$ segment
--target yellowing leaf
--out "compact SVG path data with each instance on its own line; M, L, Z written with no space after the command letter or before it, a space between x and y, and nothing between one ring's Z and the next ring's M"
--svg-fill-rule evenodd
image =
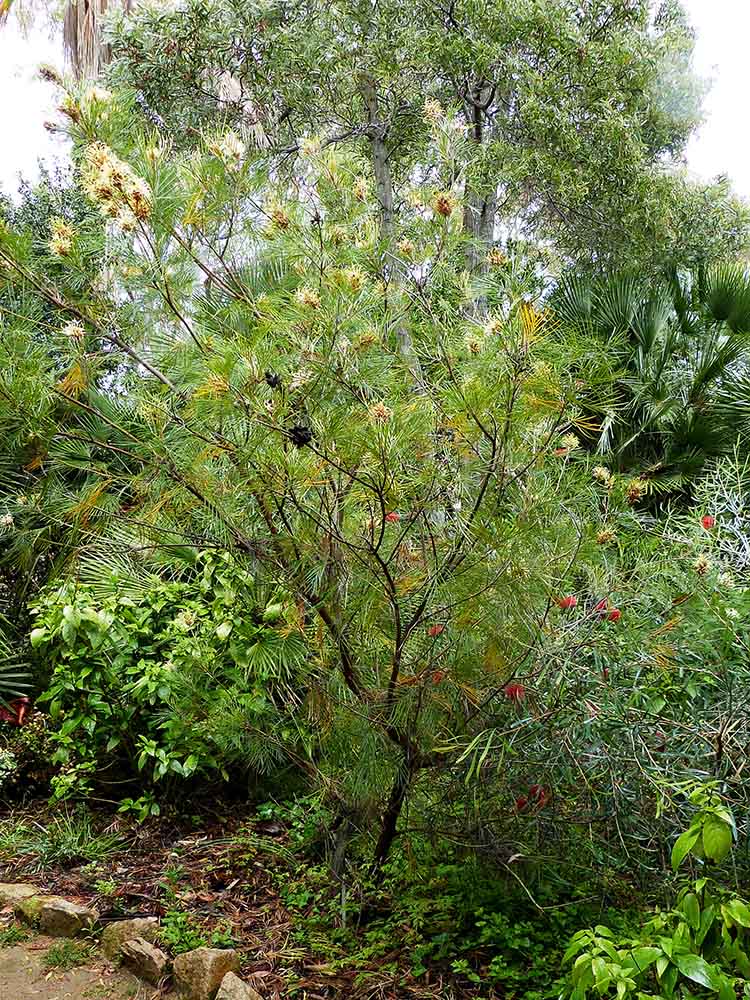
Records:
M195 398L219 398L227 393L230 387L228 381L222 376L213 374L202 385L195 389L193 394Z
M58 384L57 388L62 393L73 398L77 398L86 387L88 383L87 374L80 362L75 361L68 372Z
M487 647L484 655L483 664L486 671L492 673L499 675L501 679L504 679L508 673L508 665L507 658L496 642L490 642Z
M572 425L576 428L583 431L589 431L593 433L599 433L601 429L601 423L593 417L579 416L581 417L576 417L571 420Z
M418 589L423 583L425 578L423 573L416 573L403 576L396 583L396 589L399 593L404 594L410 593Z
M673 646L662 644L657 644L652 649L652 653L653 659L656 665L663 669L670 669L674 664L676 657L676 652Z
M674 629L680 622L682 618L676 617L671 619L670 619L657 629L651 633L652 637L656 637Z
M75 516L80 515L84 522L88 521L91 513L96 507L103 494L104 494L111 480L104 480L95 487L89 493L84 496L74 505L70 509L69 513Z
M545 320L544 314L536 311L533 305L527 302L523 302L519 310L524 346L527 346L537 339Z

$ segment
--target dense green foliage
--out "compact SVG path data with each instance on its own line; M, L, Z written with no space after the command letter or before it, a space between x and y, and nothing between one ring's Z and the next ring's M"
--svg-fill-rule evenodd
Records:
M745 213L722 184L703 192L672 170L697 119L699 89L689 70L692 37L677 6L634 2L454 4L437 18L428 6L190 3L171 10L144 7L113 25L112 89L64 84L60 110L73 145L73 180L46 178L0 216L0 560L3 573L0 696L17 696L30 669L38 704L28 723L0 735L0 791L15 796L44 785L56 801L101 798L142 824L204 790L288 800L260 808L289 827L299 855L278 873L279 890L307 942L320 933L336 963L387 955L389 940L406 926L414 976L437 964L460 981L520 996L720 993L746 988L745 901L719 877L730 856L737 882L750 873L745 752L750 742L748 372L750 279L735 257L745 244ZM20 824L7 846L22 855L87 858L112 848L77 818L46 840ZM211 939L173 897L163 929L174 952ZM570 980L560 983L564 937L591 922L574 940ZM636 894L663 908L644 921L630 911Z
M217 771L228 778L227 769L237 758L264 771L284 757L277 744L285 739L295 742L285 716L302 697L304 681L301 667L304 644L294 632L266 624L281 618L283 605L257 606L252 577L225 557L219 559L201 553L183 582L155 579L130 595L115 572L99 585L67 584L44 594L36 604L30 640L50 674L41 701L49 706L55 762L63 765L51 782L58 798L90 788L93 773L101 784L110 772L121 785L123 774L137 775L145 790L176 777L208 776Z
M750 347L750 285L742 267L723 264L690 275L674 273L670 284L649 283L631 276L594 280L569 279L554 293L555 312L581 331L601 339L622 365L614 405L596 430L598 452L612 455L620 468L636 467L652 492L659 494L687 488L709 459L746 450L748 439L748 389L747 358Z

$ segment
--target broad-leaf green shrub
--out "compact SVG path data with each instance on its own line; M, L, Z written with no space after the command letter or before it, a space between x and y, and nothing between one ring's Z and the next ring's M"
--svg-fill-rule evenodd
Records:
M89 789L96 778L118 780L139 775L139 785L168 787L174 781L212 773L226 778L235 755L233 744L256 741L256 752L249 762L262 767L282 758L285 738L269 739L287 710L295 707L303 683L304 644L293 620L287 621L283 594L261 602L250 574L236 566L230 557L203 553L181 580L162 580L155 576L139 595L119 590L117 575L113 575L108 588L71 582L45 590L35 604L31 644L49 671L49 684L39 700L49 708L54 761L62 766L51 782L56 798Z
M658 910L643 926L639 935L633 938L618 938L608 927L601 925L577 932L573 938L564 959L566 964L572 963L565 992L572 1000L582 1000L589 995L627 997L692 995L696 992L718 994L721 1000L732 1000L743 986L746 996L750 984L746 981L750 975L750 908L745 900L702 879L682 889L672 910Z

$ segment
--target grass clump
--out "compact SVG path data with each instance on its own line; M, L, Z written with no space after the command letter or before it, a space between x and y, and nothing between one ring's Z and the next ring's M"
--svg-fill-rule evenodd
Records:
M66 971L84 964L90 959L93 951L92 946L72 940L66 939L51 946L43 958L42 963L45 969L51 970Z
M21 926L16 924L11 924L10 926L0 929L0 948L9 947L24 941L28 939L29 935L27 930Z
M0 833L0 860L21 862L23 868L29 871L41 871L55 865L99 862L109 857L123 847L123 839L114 832L99 832L94 827L90 813L86 810L79 810L74 813L56 816L47 823L18 821L8 822Z

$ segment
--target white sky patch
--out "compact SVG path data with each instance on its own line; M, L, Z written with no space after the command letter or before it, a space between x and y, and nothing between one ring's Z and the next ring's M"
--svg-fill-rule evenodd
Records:
M0 30L0 127L4 139L0 148L0 189L6 194L14 194L18 186L19 172L29 179L37 177L37 158L50 159L61 154L63 147L60 139L44 129L44 120L56 119L56 87L38 78L37 70L40 64L47 63L60 67L62 63L61 45L59 39L51 40L48 30L40 28L32 29L26 34L22 33L16 20L12 16Z
M750 96L750 57L747 50L750 33L750 0L683 0L697 31L696 68L699 75L713 79L713 87L706 100L706 122L687 149L688 168L698 177L709 180L722 173L729 176L739 194L750 199L750 141L743 125L743 109ZM48 62L60 67L62 59L59 35L52 40L48 27L36 27L24 35L12 16L0 31L0 124L4 141L0 149L0 188L6 193L15 193L19 173L32 180L37 174L37 159L62 155L62 143L43 128L44 119L55 119L55 90L51 85L39 80L36 74L39 63Z
M689 143L687 155L690 170L707 180L724 173L730 177L737 192L746 198L750 198L750 139L743 123L750 91L750 56L747 51L750 34L750 0L682 0L697 32L696 42L695 67L698 74L711 80L712 86L705 102L705 123Z

